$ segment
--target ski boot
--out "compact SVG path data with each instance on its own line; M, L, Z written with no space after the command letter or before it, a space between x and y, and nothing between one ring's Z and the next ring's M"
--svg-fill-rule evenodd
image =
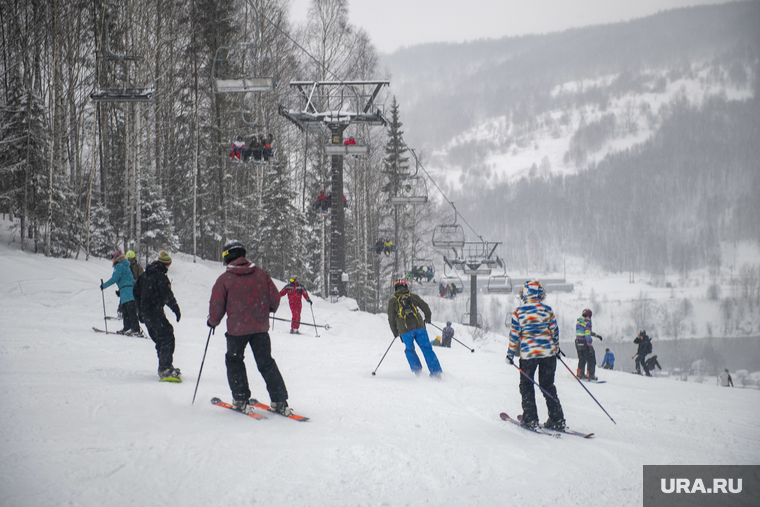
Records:
M248 414L252 413L253 409L248 400L233 400L232 407L234 410L239 411L243 413Z
M565 420L563 419L555 421L550 418L542 425L546 428L558 431L564 431L566 424Z
M588 373L586 378L591 381L597 381L598 379L599 378L590 373Z
M292 408L288 407L287 401L277 402L272 401L270 406L271 406L272 411L279 414L287 417L293 414Z
M180 379L181 371L177 368L172 367L167 369L158 371L158 374L161 379L169 378Z
M520 419L520 425L530 430L534 430L538 428L539 424L538 420L536 419L526 419L523 415Z
M586 379L586 377L580 369L578 369L577 372L577 377L582 380Z

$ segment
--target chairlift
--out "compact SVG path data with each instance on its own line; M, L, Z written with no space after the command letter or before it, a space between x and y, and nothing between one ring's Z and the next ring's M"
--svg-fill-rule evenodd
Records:
M512 280L508 275L493 275L489 277L487 285L487 291L490 293L511 293L513 289Z
M276 85L276 80L272 55L269 49L266 45L256 42L251 43L240 43L227 46L220 46L216 51L212 68L212 84L215 93L237 93L264 92L273 90Z
M452 206L454 209L454 222L451 224L443 224L434 227L432 242L433 246L437 248L452 248L456 249L463 248L466 242L465 234L462 225L456 223L458 214L452 202Z
M107 18L104 23L105 27L103 55L98 61L94 88L90 95L91 100L98 102L146 102L151 101L155 92L155 84L149 64L143 64L144 57L135 55L122 55L114 53L110 48L109 23ZM111 79L103 83L102 79ZM129 81L124 80L131 76Z
M460 323L464 325L470 325L470 313L468 312L463 314L461 318ZM478 313L476 319L478 329L483 327L483 321L482 314ZM469 301L467 305L468 307L469 305Z
M389 200L392 205L422 205L428 203L428 197L427 186L424 178L420 176L410 176L410 177L399 179L395 184L391 185L391 191Z

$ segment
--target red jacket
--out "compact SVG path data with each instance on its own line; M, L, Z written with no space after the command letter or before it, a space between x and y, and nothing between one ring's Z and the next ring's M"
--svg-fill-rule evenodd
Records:
M241 336L256 333L268 332L269 326L269 313L277 311L280 301L280 296L269 274L263 269L252 264L242 256L232 261L227 267L226 272L218 278L212 290L209 309L209 324L216 327L227 313L227 333L232 336Z
M286 285L279 293L280 297L286 294L288 295L289 302L291 305L295 304L300 305L302 296L308 301L310 300L309 296L304 286L297 282L293 283L291 282Z

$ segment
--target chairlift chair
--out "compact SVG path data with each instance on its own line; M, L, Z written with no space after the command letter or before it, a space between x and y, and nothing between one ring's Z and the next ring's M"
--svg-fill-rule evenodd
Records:
M401 179L395 184L391 186L391 192L389 200L392 205L422 205L428 202L427 186L424 178L420 176L409 176L411 177Z
M443 225L438 225L434 227L432 242L433 246L437 248L462 248L465 244L465 235L463 227L458 224L445 224Z
M273 67L273 59L267 46L262 43L242 43L219 47L216 51L212 68L212 84L215 93L243 93L272 91L276 85L276 79Z
M487 285L487 291L490 293L511 293L513 289L512 280L508 275L493 275L489 277Z

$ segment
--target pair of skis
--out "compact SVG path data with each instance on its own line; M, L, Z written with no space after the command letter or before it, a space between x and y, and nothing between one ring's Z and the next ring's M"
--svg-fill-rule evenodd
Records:
M518 419L513 419L506 413L502 412L500 416L502 420L510 422L522 428L533 432L539 434L550 436L556 438L560 438L563 434L577 436L588 439L593 437L595 433L585 433L569 429L559 430L555 430L539 426L535 428L531 428L521 425L521 416L518 416Z
M252 398L249 400L249 404L254 407L263 410L277 414L299 422L304 422L309 420L309 418L297 414L293 414L286 416L275 411L270 406ZM217 406L233 410L258 420L266 419L266 417L257 413L245 413L234 408L232 404L224 402L218 397L211 398L211 403Z

